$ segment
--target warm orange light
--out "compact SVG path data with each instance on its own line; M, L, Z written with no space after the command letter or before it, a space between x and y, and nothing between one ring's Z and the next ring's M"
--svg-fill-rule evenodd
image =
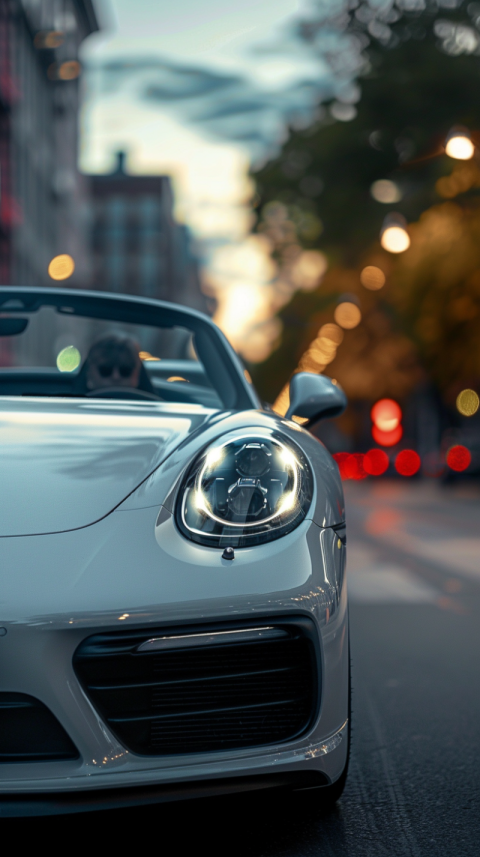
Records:
M59 31L51 31L45 34L44 44L45 48L50 49L55 49L59 47L63 42L65 37L63 32Z
M472 158L475 152L475 148L470 138L465 134L456 134L449 138L446 144L445 151L448 156L454 159L463 160L468 160Z
M34 46L38 49L57 49L63 42L65 37L63 32L59 31L39 31L34 38Z
M410 238L406 230L401 225L388 226L382 233L381 238L381 244L384 249L392 253L401 253L407 250L410 245Z
M329 340L338 346L342 343L344 336L343 330L336 324L332 323L327 323L322 326L319 331L319 337L323 337Z
M53 258L50 262L48 268L48 273L51 278L55 280L64 280L70 277L73 273L75 269L75 263L72 257L67 254L62 254Z
M183 377L179 376L171 376L167 378L168 383L169 382L187 382L188 384L188 380Z
M359 308L355 303L348 301L344 301L337 306L334 313L335 320L339 326L345 329L353 329L361 322L361 312Z
M385 284L386 280L385 275L381 269L375 266L367 266L360 272L360 281L364 287L370 290L380 290Z
M293 266L292 271L292 280L297 287L305 291L311 291L318 286L328 266L328 261L324 254L318 251L312 250L307 251L303 251Z
M302 356L298 367L300 372L309 372L314 374L321 373L327 364L324 361L323 355L319 352L314 352L311 348Z
M311 356L326 365L335 358L337 349L335 344L331 340L321 336L316 339L311 345Z
M400 407L397 402L391 399L381 399L375 403L371 411L371 417L372 421L377 428L384 432L391 432L397 428L402 418L402 412Z
M79 62L75 60L63 62L60 66L57 71L57 75L60 80L67 81L73 80L79 77L81 70L81 66Z
M272 406L273 411L281 416L284 416L288 410L290 402L289 389L289 383L286 383L280 392Z

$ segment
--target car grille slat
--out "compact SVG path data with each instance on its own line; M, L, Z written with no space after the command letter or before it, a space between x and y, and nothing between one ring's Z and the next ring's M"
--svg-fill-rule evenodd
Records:
M235 711L239 711L246 710L250 711L261 708L268 708L280 705L291 705L299 700L289 699L287 700L279 700L275 702L266 702L233 706L222 708L199 709L195 711L180 711L173 714L160 714L156 713L152 714L129 717L111 717L109 722L130 722L144 720L163 720L175 718L195 717L196 718L210 714L229 713Z
M245 642L229 639L229 643L155 651L138 651L139 645L152 637L151 630L123 635L118 632L90 637L81 644L74 657L75 670L91 701L122 743L133 752L145 755L171 755L267 745L292 740L305 732L312 721L318 702L318 669L314 649L308 635L291 623L285 625L287 632L274 639L261 639ZM169 634L162 628L162 638Z
M101 691L118 690L127 688L164 687L196 683L200 683L204 681L204 677L197 678L179 679L175 679L163 681L154 681L138 683L130 682L126 684L104 685L90 685L90 689L96 691ZM232 678L241 678L256 675L260 676L270 674L275 672L277 673L284 672L290 669L289 667L281 667L273 669L259 670L250 672L230 673L213 677L209 680L214 681L225 681Z

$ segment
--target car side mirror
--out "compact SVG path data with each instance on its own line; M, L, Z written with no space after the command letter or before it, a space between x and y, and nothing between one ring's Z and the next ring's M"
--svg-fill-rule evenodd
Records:
M285 417L290 420L294 416L302 417L313 423L321 419L336 417L343 413L347 405L347 398L341 387L326 376L302 372L293 375L289 384L290 405Z

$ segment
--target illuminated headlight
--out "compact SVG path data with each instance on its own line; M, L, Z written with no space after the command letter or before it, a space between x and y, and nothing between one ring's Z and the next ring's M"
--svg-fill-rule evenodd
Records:
M281 434L268 431L244 430L225 435L202 452L190 469L179 493L176 512L177 523L184 534L193 540L208 545L222 547L229 545L235 547L254 545L277 538L289 532L304 519L312 498L312 478L309 466L301 450Z

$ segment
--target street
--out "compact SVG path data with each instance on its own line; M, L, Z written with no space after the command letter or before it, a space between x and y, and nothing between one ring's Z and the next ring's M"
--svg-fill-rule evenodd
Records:
M480 497L472 485L444 488L434 483L347 484L350 549L348 561L351 604L354 693L354 741L350 776L339 814L338 837L341 829L344 843L331 836L329 846L331 854L374 855L478 854L478 803L479 783L477 767L479 688L478 684L480 544L478 529Z
M107 835L109 843L121 843L125 829L141 830L147 841L156 835L171 842L170 851L183 854L250 855L257 857L322 855L354 857L393 855L456 855L478 855L480 835L478 753L480 740L478 658L480 639L480 573L479 552L480 491L468 482L447 488L431 482L399 481L346 483L353 690L353 744L349 778L344 796L333 812L323 814L305 800L258 794L59 818L12 820L7 823L35 836L79 826L87 837Z
M165 852L171 857L480 857L480 3L467 0L247 0L240 4L208 0L0 0L0 786L0 818L11 849L53 847Z

